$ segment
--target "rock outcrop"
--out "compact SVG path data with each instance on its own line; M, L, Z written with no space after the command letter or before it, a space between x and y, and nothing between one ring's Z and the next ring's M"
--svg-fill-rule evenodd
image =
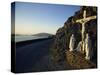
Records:
M85 55L79 52L75 51L69 52L71 51L67 51L66 53L66 57L67 61L70 65L72 68L73 69L83 69L96 68L96 64L95 64L92 62L83 58L85 58Z
M97 8L95 7L90 7L86 6L88 7L82 6L84 7L80 7L80 10L76 12L75 13L73 16L69 17L67 21L65 22L63 27L59 28L56 33L55 40L55 41L52 52L54 57L54 60L57 62L62 62L66 60L66 50L69 50L69 45L70 37L73 33L75 36L76 40L75 44L75 48L76 48L78 44L82 37L81 36L81 31L82 27L80 23L76 23L76 20L79 19L83 18L83 14L84 8L87 12L86 15L87 17L90 16L96 15L97 17ZM91 60L92 61L96 64L97 62L97 19L93 19L95 20L91 20L85 24L86 28L86 32L84 33L88 33L90 36L91 41L92 39L92 44L93 56Z

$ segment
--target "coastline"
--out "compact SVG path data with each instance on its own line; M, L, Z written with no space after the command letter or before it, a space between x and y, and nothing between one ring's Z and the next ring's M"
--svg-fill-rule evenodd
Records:
M53 39L53 37L48 37L50 38L43 38L30 40L23 41L17 42L12 41L14 44L15 42L16 48L20 47L33 43L40 42L46 40Z

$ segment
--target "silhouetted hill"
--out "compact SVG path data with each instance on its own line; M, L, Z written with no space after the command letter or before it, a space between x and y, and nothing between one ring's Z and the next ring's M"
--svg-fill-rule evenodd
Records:
M53 34L45 33L39 33L37 34L32 35L35 36L45 36L50 37L48 36L53 36Z

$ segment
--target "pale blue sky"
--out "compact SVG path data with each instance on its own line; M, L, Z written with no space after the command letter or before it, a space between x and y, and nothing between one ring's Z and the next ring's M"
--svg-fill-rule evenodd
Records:
M34 34L44 32L48 33L55 34L58 28L63 26L65 21L71 16L75 14L74 13L80 9L80 6L65 5L45 4L34 3L20 2L16 2L15 11L15 33L18 34Z

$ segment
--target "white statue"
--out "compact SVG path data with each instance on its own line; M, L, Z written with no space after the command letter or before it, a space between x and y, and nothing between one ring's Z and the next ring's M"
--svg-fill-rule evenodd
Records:
M88 60L90 60L92 51L91 48L91 42L90 38L88 34L86 34L85 45L85 50L86 54L85 58Z
M81 40L78 44L77 48L74 50L81 52L82 50L82 42Z
M75 39L73 33L71 37L70 38L69 48L71 52L72 51L74 50Z

